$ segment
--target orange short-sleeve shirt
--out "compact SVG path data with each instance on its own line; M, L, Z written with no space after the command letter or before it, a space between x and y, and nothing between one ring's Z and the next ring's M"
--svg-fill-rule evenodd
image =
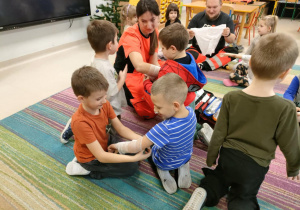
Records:
M150 58L149 52L150 50L150 37L146 37L141 34L139 27L137 23L134 26L130 27L124 32L119 41L119 47L123 46L126 59L127 58L131 52L137 52L141 54L143 58L143 61L148 63ZM156 28L154 33L158 34L158 30ZM156 48L155 52L158 52L158 48Z
M85 144L89 144L97 140L100 144L105 152L106 150L107 152L108 136L106 132L106 127L109 123L109 119L114 119L116 116L110 103L107 101L100 110L100 113L97 115L93 115L84 110L81 103L77 111L73 114L72 118L71 127L74 134L75 143L74 144L74 152L76 157L79 162L84 163L89 162L95 159L94 155L90 151Z

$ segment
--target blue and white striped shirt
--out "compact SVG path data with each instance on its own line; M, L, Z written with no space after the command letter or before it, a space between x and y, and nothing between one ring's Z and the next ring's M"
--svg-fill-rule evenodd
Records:
M170 170L177 169L188 161L191 157L193 149L193 137L195 132L196 126L196 117L194 112L192 108L186 107L189 111L189 115L185 118L178 118L172 117L163 121L154 126L146 135L148 139L154 143L154 145L152 148L152 158L155 164L159 169L164 170Z

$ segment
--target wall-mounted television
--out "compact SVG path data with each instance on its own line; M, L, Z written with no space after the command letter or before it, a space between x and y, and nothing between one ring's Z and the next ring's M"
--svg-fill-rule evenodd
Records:
M24 27L39 24L53 22L60 20L78 18L76 17L88 16L91 14L90 7L90 0L0 0L0 31L10 30Z

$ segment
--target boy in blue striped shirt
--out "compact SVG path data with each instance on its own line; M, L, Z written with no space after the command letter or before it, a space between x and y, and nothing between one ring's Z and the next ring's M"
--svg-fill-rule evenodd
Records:
M193 137L196 125L196 117L192 108L183 106L188 92L188 88L186 84L179 75L172 73L168 73L154 82L151 91L151 98L154 105L154 111L165 120L153 127L143 138L127 142L120 142L109 146L108 150L112 152L117 151L122 154L127 153L136 153L152 146L152 159L157 168L158 174L162 182L163 188L170 194L177 192L177 184L174 178L170 174L170 170L178 169L178 188L189 188L191 185L191 179L189 163L193 149Z

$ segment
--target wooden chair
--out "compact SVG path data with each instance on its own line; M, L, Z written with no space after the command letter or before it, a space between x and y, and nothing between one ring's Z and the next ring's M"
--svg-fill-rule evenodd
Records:
M286 0L285 4L280 17L283 17L284 14L286 9L293 9L292 19L293 21L295 13L297 9L298 8L296 8L298 0ZM290 4L292 4L292 6L287 6L288 2Z
M222 0L222 3L231 4L232 4L232 1L228 0Z
M206 9L204 8L192 8L191 14L191 18L190 16L189 19L190 21L194 16L200 12L204 11Z
M247 5L247 2L237 1L236 1L232 3L243 5Z
M227 14L231 17L231 15L232 15L234 10L232 6L226 5L222 5L221 11Z
M249 42L248 40L248 45L250 45L250 37L251 27L253 30L253 38L255 35L255 23L254 25L257 15L258 17L259 13L258 9L256 10L252 13L251 13L250 17L249 17L247 22L245 23L243 28L246 28L248 30L248 34L246 33L244 38L247 38L248 35ZM242 33L243 31L244 30L240 28L240 24L237 24L235 27L235 31L236 37L238 37L238 33Z

